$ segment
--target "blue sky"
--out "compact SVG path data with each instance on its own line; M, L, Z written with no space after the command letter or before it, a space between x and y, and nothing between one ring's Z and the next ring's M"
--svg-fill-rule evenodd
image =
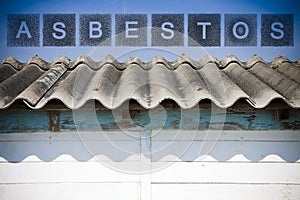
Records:
M100 60L108 54L110 54L125 61L129 56L137 55L144 60L149 60L155 55L160 54L165 56L171 60L184 53L194 59L198 60L206 54L211 54L221 60L226 55L233 54L243 61L249 59L252 55L256 54L268 61L272 60L276 55L284 55L293 60L300 58L300 28L299 1L283 0L274 1L267 0L263 1L253 0L232 0L226 1L222 0L192 1L173 0L163 1L156 0L150 1L139 1L135 0L121 1L116 0L106 1L92 0L94 1L81 1L75 0L63 1L59 0L43 1L32 0L26 1L1 1L0 12L0 58L1 60L8 56L13 56L24 62L36 54L49 61L54 60L56 56L65 55L74 60L81 55L90 55L96 60ZM72 13L76 14L103 13L109 13L113 14L122 13L142 13L146 14L159 13L182 13L186 14L199 13L214 13L223 14L240 14L249 13L253 14L272 13L290 13L294 14L294 47L262 47L259 45L255 47L219 47L199 48L201 47L187 47L153 48L149 47L140 49L139 48L117 47L106 47L98 48L77 46L73 47L6 47L7 25L7 14L17 14L29 14L34 13L38 14L55 13ZM223 34L221 40L224 41Z

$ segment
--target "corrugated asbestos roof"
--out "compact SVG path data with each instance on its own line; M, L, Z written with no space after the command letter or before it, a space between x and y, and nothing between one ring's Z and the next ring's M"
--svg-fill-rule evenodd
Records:
M2 61L0 68L0 109L8 108L16 99L22 99L30 107L36 109L42 108L50 99L57 99L61 101L69 108L74 109L79 108L89 100L96 99L106 107L110 109L116 108L129 99L135 99L144 107L148 109L156 107L163 99L173 99L181 108L191 108L204 99L209 99L222 108L231 107L238 99L245 98L254 108L262 108L268 105L274 98L282 98L290 107L300 108L300 60L293 62L282 56L276 57L271 63L267 63L257 56L253 56L246 62L242 62L233 56L229 56L220 61L209 55L199 61L194 61L182 54L175 62L169 62L162 57L155 57L151 62L145 63L134 56L124 63L120 63L110 55L97 63L84 55L72 63L67 57L58 57L53 63L48 63L36 56L26 63L21 63L13 57L9 57Z

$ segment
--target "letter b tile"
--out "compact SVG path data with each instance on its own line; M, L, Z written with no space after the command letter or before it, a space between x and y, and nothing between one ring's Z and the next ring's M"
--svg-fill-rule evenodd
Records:
M111 44L111 28L112 24L111 19L111 15L107 14L83 14L81 15L80 16L80 45L83 46L110 46Z

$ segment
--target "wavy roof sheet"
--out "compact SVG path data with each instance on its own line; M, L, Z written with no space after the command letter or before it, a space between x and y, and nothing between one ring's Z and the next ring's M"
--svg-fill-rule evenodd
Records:
M229 56L219 61L211 56L207 56L199 61L195 61L183 55L173 62L169 62L162 57L155 57L151 62L145 63L136 57L132 57L124 63L118 62L115 58L108 56L99 62L95 62L91 58L83 56L73 62L65 57L59 57L50 64L36 56L26 63L21 63L13 57L9 57L2 61L0 68L0 109L8 108L16 99L22 99L30 107L34 109L42 108L50 99L57 99L61 101L70 109L77 109L84 105L88 100L95 99L110 109L116 108L129 99L134 99L147 109L155 108L163 99L173 99L181 108L191 108L204 99L209 99L222 108L231 107L238 99L245 98L254 108L262 108L268 105L274 98L280 98L293 108L300 108L300 60L293 62L282 56L277 57L270 63L265 62L259 56L254 56L246 62L242 62L233 56Z

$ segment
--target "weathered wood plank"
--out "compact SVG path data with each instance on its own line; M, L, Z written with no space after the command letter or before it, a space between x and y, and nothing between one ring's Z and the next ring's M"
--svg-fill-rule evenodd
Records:
M280 112L277 110L262 110L264 109L250 110L231 109L225 110L166 110L158 109L156 110L132 110L128 111L124 110L79 110L75 111L67 110L57 111L59 110L4 110L0 111L0 133L23 132L52 131L66 131L83 130L87 131L102 130L143 129L146 127L153 129L162 128L164 129L203 130L277 130L300 129L300 110L294 109L287 110Z

